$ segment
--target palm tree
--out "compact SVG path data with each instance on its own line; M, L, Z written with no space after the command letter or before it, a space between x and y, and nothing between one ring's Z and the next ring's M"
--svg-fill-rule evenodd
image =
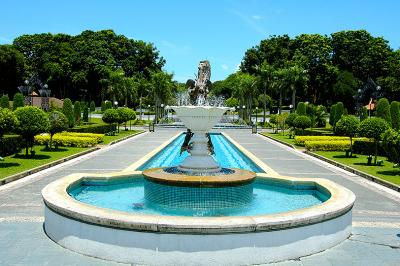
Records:
M308 80L308 75L306 70L301 67L297 65L294 65L290 67L285 72L285 78L289 87L289 88L292 93L292 105L294 109L296 106L296 99L295 101L297 88L305 86Z
M161 104L166 103L169 99L171 97L172 89L174 84L172 80L173 74L169 74L161 71L157 72L155 72L151 74L152 93L153 93L156 109L156 122L161 116L161 111L160 113Z
M271 87L274 77L274 75L275 69L265 61L264 61L259 69L260 82L261 82L263 89L264 100L263 103L263 122L265 125L266 119L266 114L267 100L266 102L267 97L266 93L269 88Z

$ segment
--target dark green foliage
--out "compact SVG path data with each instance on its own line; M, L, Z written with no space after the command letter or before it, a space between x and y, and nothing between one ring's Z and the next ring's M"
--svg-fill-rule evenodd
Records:
M72 128L70 128L66 131L71 132L90 133L104 134L115 131L116 129L116 124L95 124L93 125L89 125L79 126Z
M47 116L45 112L40 109L36 107L30 106L25 106L18 109L14 112L19 122L19 126L15 129L16 133L20 134L25 141L26 147L26 156L28 156L28 148L33 146L34 140L34 136L47 131L49 127L49 121Z
M399 130L400 128L400 103L396 101L392 101L390 107L390 113L392 121L392 128Z
M119 121L119 112L115 109L107 109L103 114L102 119L104 122L109 124L118 123Z
M329 118L329 124L333 127L335 123L335 116L336 108L336 104L333 104L330 109Z
M308 116L302 115L300 116L299 116L293 121L295 128L300 129L304 132L304 129L309 128L311 125L311 120Z
M294 127L294 120L299 116L295 113L290 113L286 119L286 121L285 121L288 126L290 127Z
M318 105L316 108L315 113L315 122L317 127L321 127L325 128L326 124L327 112L326 107L322 105Z
M62 113L58 111L52 111L48 116L49 122L50 127L49 125L50 140L49 147L51 150L52 146L52 141L53 135L59 132L61 132L67 129L68 129L68 120L66 116Z
M113 107L112 102L110 101L105 101L105 110L103 111L110 109L114 108Z
M83 120L84 122L88 122L89 118L89 107L88 109L87 105L84 105L83 110Z
M15 110L19 107L23 107L24 105L24 96L20 93L16 93L15 95L14 93L13 102L13 110Z
M376 116L382 118L387 122L390 127L392 123L392 122L390 110L390 106L389 102L386 98L382 98L380 99L379 100L376 109Z
M345 109L344 106L342 102L338 102L335 107L334 118L334 125L331 126L335 127L337 122L341 119L342 115L346 114L345 113Z
M74 114L75 123L79 125L80 124L81 116L81 105L80 101L75 101L73 110Z
M383 146L389 160L394 162L398 164L400 163L400 132L396 130L392 129L388 129L382 134Z
M5 135L7 136L3 136L3 138L0 138L0 156L6 156L18 153L22 147L21 144L23 141L22 137L18 135Z
M297 106L296 112L299 116L303 116L307 115L306 106L307 105L303 102L299 102Z
M360 119L360 121L362 121L366 119L367 117L368 119L368 110L364 105L361 110Z
M106 103L107 102L103 101L101 103L101 112L104 112L106 109Z
M75 122L74 116L74 112L72 104L72 102L69 98L65 98L67 99L64 99L62 112L67 118L69 127L71 128L74 126Z
M17 119L13 112L7 108L0 108L0 138L2 138L5 133L12 132L18 125L19 124Z
M0 95L4 94L13 95L17 89L18 86L22 84L23 80L25 64L24 63L24 58L22 54L11 45L0 45Z
M360 123L359 132L360 136L361 136L374 139L375 147L375 158L374 163L376 164L378 148L378 141L381 140L381 136L388 128L389 127L385 120L381 118L377 117L372 117L364 120Z
M90 103L90 112L94 112L95 110L95 109L96 105L95 107L95 103L96 102L92 101Z
M9 99L8 95L2 95L4 96L0 97L0 108L5 108L9 109L10 107Z
M349 136L350 138L350 152L351 150L350 156L352 156L353 151L352 146L353 144L352 139L355 135L357 133L360 122L359 119L354 116L350 115L343 115L336 124L335 131L336 134L340 135Z

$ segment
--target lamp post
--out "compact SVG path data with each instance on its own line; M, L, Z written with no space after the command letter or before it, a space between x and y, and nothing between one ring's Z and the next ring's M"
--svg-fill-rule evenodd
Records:
M114 101L114 108L117 109L118 107L118 101Z
M148 121L150 121L150 105L148 105Z
M161 119L164 118L164 105L162 102L161 107Z
M246 106L244 104L242 107L242 115L244 121L245 119L245 114L246 116L245 111Z
M255 116L256 120L255 118L256 122L255 120L256 128L257 126L258 121L257 123L258 117L258 107L255 107L256 111L256 118Z

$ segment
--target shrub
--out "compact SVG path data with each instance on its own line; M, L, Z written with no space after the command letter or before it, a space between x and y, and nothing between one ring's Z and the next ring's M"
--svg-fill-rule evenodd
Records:
M122 107L122 108L117 109L118 115L118 124L124 123L125 125L125 130L127 130L127 122L136 118L136 116L135 112L131 109L126 107Z
M67 129L68 127L68 121L66 117L63 113L56 111L54 111L49 114L49 130L50 136L49 145L50 151L52 147L52 141L54 134L61 132Z
M112 107L112 102L110 101L105 101L105 110L112 109L113 105Z
M80 124L81 116L81 103L79 101L75 101L73 109L75 122L79 125Z
M361 110L360 119L360 121L362 121L366 119L367 117L368 119L368 110L364 105Z
M24 107L24 96L20 93L16 93L13 98L13 110L15 110L19 107Z
M14 154L19 152L20 148L21 150L22 137L18 135L6 135L2 137L4 138L0 138L0 156L6 156Z
M299 116L295 113L290 113L287 117L285 123L286 121L286 124L290 127L294 127L294 120Z
M61 133L54 134L53 141L56 146L73 147L88 147L93 146L99 143L103 140L104 135L100 134L82 133L76 133L65 132ZM50 138L49 134L43 134L35 137L35 142L40 145L45 144L49 142Z
M293 122L296 128L302 129L302 130L304 134L304 129L310 127L311 125L311 119L309 117L302 115L301 115L297 117Z
M15 129L18 125L18 121L14 113L7 108L0 108L0 138L2 138L5 133L10 132Z
M389 101L385 98L381 98L378 102L376 109L376 116L381 118L385 120L388 124L390 127L392 122L390 111L390 106Z
M391 123L393 128L398 130L399 128L400 130L400 103L396 101L392 101L390 107L390 113L392 121L392 123Z
M83 120L84 122L88 122L89 120L89 109L86 104L85 106L84 104L83 109Z
M114 123L118 123L119 119L119 112L115 109L108 109L103 113L102 120L106 123L110 124Z
M95 110L95 106L96 108L95 104L94 100L93 102L92 100L90 103L90 112L96 111Z
M296 111L297 115L301 116L305 116L306 114L306 104L303 102L299 102L297 106Z
M316 107L315 114L315 122L317 127L326 127L326 123L327 111L325 106L321 105L320 105Z
M49 125L49 121L47 116L45 112L40 109L36 107L30 106L24 106L26 107L21 107L14 111L16 116L19 121L19 125L16 129L16 132L20 134L24 140L26 145L25 144L26 150L26 156L28 156L28 148L30 147L32 152L32 149L34 140L34 136L40 133L48 131Z
M353 152L352 145L353 141L352 140L353 136L357 133L359 125L360 124L359 119L354 116L350 115L344 115L346 116L342 116L336 124L335 131L336 134L341 135L349 136L350 138L350 155L351 157Z
M346 141L350 142L350 138L345 136L296 136L294 139L294 143L299 146L304 146L306 141ZM370 139L366 138L356 138L355 141L370 141Z
M273 130L274 130L276 126L277 129L277 115L275 114L274 114L270 115L270 117L269 122Z
M105 101L102 101L101 104L101 112L104 112L106 110Z
M277 125L279 128L284 133L285 128L286 124L286 120L289 114L290 113L284 113L277 115Z
M368 118L364 120L360 123L359 132L360 135L368 138L372 138L374 140L375 146L375 153L374 164L376 165L377 156L378 150L378 142L381 138L382 133L384 133L388 127L388 125L384 119L376 117L371 117L373 118Z
M75 124L74 113L73 109L72 102L69 98L65 98L63 103L63 107L62 112L67 118L69 127L72 128L74 125Z
M104 134L116 131L116 125L114 124L95 124L93 125L88 125L80 126L72 128L67 129L68 132L74 132L87 133L91 133Z
M400 132L397 131L393 129L388 129L382 134L383 146L384 149L387 156L389 160L398 164L400 163Z
M320 140L318 141L305 141L305 147L307 150L322 151L345 151L349 149L350 147L350 141L348 140L334 140L336 141L328 140Z
M5 108L9 109L10 107L9 99L8 95L2 95L4 96L0 97L0 108Z

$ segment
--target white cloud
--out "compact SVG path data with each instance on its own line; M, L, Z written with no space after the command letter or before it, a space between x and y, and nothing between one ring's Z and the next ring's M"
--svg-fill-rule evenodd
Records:
M254 15L251 17L255 20L259 20L263 18L259 15Z
M228 70L229 69L228 65L224 64L222 64L221 67L223 70Z
M231 12L241 19L248 27L264 36L268 33L267 32L258 22L261 18L261 16L256 15L250 16L243 14L243 13L236 10L231 11Z

